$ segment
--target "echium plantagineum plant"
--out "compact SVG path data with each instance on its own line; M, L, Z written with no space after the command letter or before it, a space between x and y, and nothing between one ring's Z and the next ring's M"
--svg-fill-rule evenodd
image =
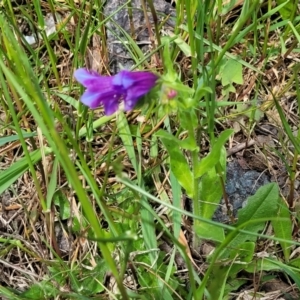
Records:
M76 70L74 75L77 81L81 83L86 89L81 98L81 102L93 110L103 106L106 115L111 115L118 111L122 102L123 104L123 109L128 112L135 107L142 97L149 93L155 87L156 94L164 113L167 113L176 111L175 117L179 122L178 134L184 133L187 138L183 140L174 136L174 134L162 129L156 132L156 136L161 140L167 151L169 156L169 164L173 175L181 186L188 197L192 199L194 216L211 219L217 204L221 200L222 191L218 184L217 193L214 194L214 199L204 199L202 195L206 193L203 189L208 185L204 183L205 175L211 170L215 170L215 166L219 166L218 169L224 171L226 158L223 154L224 144L232 133L230 130L223 132L219 138L211 141L213 155L209 154L203 159L198 158L200 150L198 143L197 129L200 123L204 123L200 119L200 100L203 96L212 93L208 87L195 85L195 89L188 86L182 83L180 77L180 70L175 71L170 56L168 45L164 48L164 61L166 73L159 76L149 71L135 71L123 70L112 76L102 76L95 72L83 68ZM195 244L200 240L197 237L197 232L203 231L200 223L196 218L194 221L194 240ZM214 172L208 178L218 179L219 175ZM186 153L189 153L190 158L186 159Z

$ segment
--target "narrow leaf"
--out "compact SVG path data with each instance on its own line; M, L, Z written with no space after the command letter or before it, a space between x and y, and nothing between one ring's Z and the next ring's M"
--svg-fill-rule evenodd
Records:
M0 138L0 147L10 142L16 141L20 139L18 135L13 135L9 136L5 136ZM28 133L24 132L23 134L23 138L27 138L35 136L36 134L35 132L31 133Z
M29 168L28 162L26 157L23 158L16 162L7 169L1 172L0 173L0 195L8 188L20 177L26 172ZM31 160L33 164L37 163L41 158L41 153L40 149L37 150L30 153ZM47 153L49 153L52 151L49 149L47 149Z
M163 138L161 134L160 137L164 145L167 150L170 157L170 164L171 170L181 186L185 189L188 196L191 197L193 196L194 185L193 180L193 176L188 164L188 163L181 151L178 144L172 140L164 137Z
M219 160L220 160L222 147L223 147L230 136L234 131L229 129L224 131L223 131L218 138L213 146L211 151L206 157L201 160L197 169L195 172L197 178L200 177L207 172L216 165Z
M124 114L120 112L117 116L117 124L119 131L119 135L125 147L130 160L136 172L138 172L138 163L135 152L132 136L127 120L124 115Z
M290 212L286 204L281 197L278 201L278 206L277 219L271 222L274 230L275 236L275 237L288 240L292 240L292 222L290 216ZM291 245L290 244L283 241L281 241L280 244L286 261L288 261L290 256L291 249Z

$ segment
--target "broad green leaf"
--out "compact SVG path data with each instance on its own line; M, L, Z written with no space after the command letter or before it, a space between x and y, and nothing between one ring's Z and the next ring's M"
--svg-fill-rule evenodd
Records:
M26 291L21 294L21 298L23 299L40 300L55 298L56 298L59 293L59 290L52 284L47 280L45 280L40 283L37 283L33 285Z
M195 142L194 138L193 138L189 136L183 140L179 140L178 143L179 146L183 149L193 151L198 151L199 153L199 148Z
M209 87L204 86L206 87L204 87L199 84L198 83L198 87L199 87L196 92L194 96L194 99L197 99L198 103L203 97L204 98L206 94L212 94L212 89ZM198 104L201 108L202 104L203 106L207 104L205 103L199 103ZM218 107L220 103L218 101L217 103ZM232 102L230 102L231 104L229 105L232 105Z
M96 267L95 266L93 270L87 269L83 271L82 276L83 280L79 283L82 288L80 293L86 296L92 296L100 293L105 289L102 283L104 280L106 273L110 271L105 261L101 260L101 261L98 259Z
M234 262L232 268L231 266L230 275L231 277L235 275L239 272L244 269L246 265L252 261L254 254L256 244L253 242L245 242L241 244L240 244L238 248L234 249L231 249L229 259L232 259Z
M275 237L288 240L292 240L292 223L291 219L290 212L286 204L283 200L283 199L279 197L278 202L278 206L277 219L272 221L271 223L273 227L275 235ZM287 243L283 241L279 241L286 261L288 261L290 256L291 248L291 244Z
M278 191L278 185L274 183L270 183L266 185L259 188L255 194L247 199L247 205L238 212L238 221L237 226L245 223L250 220L254 220L262 218L270 218L275 216L277 211Z
M294 13L292 12L297 10L297 1L291 0L286 1L280 0L276 0L276 3L279 5L283 5L283 6L279 11L282 18L282 19L287 20L293 21L291 19L291 18L293 14Z
M214 213L217 208L222 196L223 192L219 174L217 172L214 166L205 173L201 178L199 184L199 203L197 206L199 211L198 214L202 217L206 219L211 219ZM223 242L225 237L224 231L222 228L214 226L204 222L196 221L198 222L194 222L194 230L198 237L219 242ZM219 153L218 160L217 162L221 169L225 170L226 164L226 152L223 146Z
M228 295L230 292L238 290L241 286L247 283L247 280L245 279L236 278L232 279L231 278L228 280L227 281L224 293L226 295ZM225 297L224 299L226 299Z
M256 260L254 260L246 266L245 267L245 271L249 272L250 273L255 273L263 271L277 271L282 269L276 264L272 261L268 260L265 258L260 258Z
M166 140L170 140L172 142L179 144L179 140L176 137L164 130L158 130L156 134L154 135L161 138L162 138Z
M214 265L213 275L209 283L208 288L207 288L210 294L212 300L213 299L220 300L224 299L224 295L226 283L229 275L230 273L231 268L233 265L231 262L229 266L225 266L222 264L218 263Z
M101 117L93 122L93 126L92 124L93 129L96 129L102 126L107 123L109 123L114 117L115 119L115 115L105 116L105 115ZM79 130L79 137L83 137L87 135L87 126L83 127Z
M223 242L225 238L225 236L224 229L213 225L202 222L198 222L195 224L197 224L194 228L195 232L197 235L199 237L206 240L211 240L217 242Z
M228 59L224 66L223 67L220 73L221 81L223 86L231 85L232 83L243 84L243 77L242 70L242 66L240 63L233 59Z
M167 150L170 157L170 166L173 173L176 178L181 186L185 189L188 196L191 197L193 196L194 184L193 176L187 161L179 147L178 143L174 142L172 139L166 138L169 134L161 130L156 135L161 138L162 142Z
M152 135L151 140L150 153L150 157L156 159L158 156L158 144L157 137L156 135Z
M171 59L169 38L165 38L162 40L164 44L163 59L164 66L167 71L167 75L165 79L171 83L175 83L178 77L178 75L176 71L174 69L174 65Z
M238 221L236 225L237 226L241 227L245 230L250 231L255 233L263 229L265 223L259 220L262 219L268 219L276 216L277 209L278 193L278 187L276 183L271 183L264 186L260 187L254 195L248 198L247 205L238 212ZM228 256L230 252L227 250L238 248L240 244L244 243L246 241L255 241L256 237L253 235L248 235L244 233L237 233L227 246L227 249L223 256ZM249 221L253 221L250 224Z
M289 261L289 265L296 268L300 269L300 257L297 258Z
M240 261L241 262L250 262L253 258L255 247L255 243L253 242L245 242L241 244L240 243L239 248L233 249L230 252L229 258L232 259L236 259Z
M181 207L182 199L182 193L180 185L172 172L170 172L170 180L172 191L172 201L174 206L179 208ZM174 236L178 239L181 228L182 216L180 212L173 210L172 211L173 218Z
M200 216L207 219L211 219L217 207L220 202L223 192L219 174L216 172L216 168L213 167L201 177L199 185ZM224 146L219 153L218 162L220 162L221 167L224 171L226 168L226 152Z

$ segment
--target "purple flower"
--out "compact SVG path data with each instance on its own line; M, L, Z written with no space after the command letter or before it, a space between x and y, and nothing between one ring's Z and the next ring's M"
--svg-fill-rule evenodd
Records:
M125 111L133 109L139 99L150 91L154 86L158 78L158 76L150 72L138 71L131 71L123 70L113 76L100 76L97 72L91 71L90 71L83 68L76 70L74 76L78 82L82 84L87 89L81 98L81 102L90 108L95 109L102 105L104 106L105 114L110 115L118 110L120 102L124 100L124 107Z

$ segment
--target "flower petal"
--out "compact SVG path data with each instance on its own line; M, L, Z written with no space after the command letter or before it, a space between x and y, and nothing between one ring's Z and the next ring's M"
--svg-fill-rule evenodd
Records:
M132 98L130 99L124 100L124 109L125 111L129 111L133 109L136 105L139 99L139 98L134 99Z
M132 85L133 84L134 84L136 79L135 78L132 74L137 72L132 72L127 70L123 70L114 76L112 83L115 86L117 86L121 88L126 89Z
M158 78L158 76L153 73L149 72L137 71L131 71L123 70L116 75L115 75L113 80L112 83L113 85L122 86L124 90L128 89L129 88L133 85L143 82L148 83L150 87L149 86L149 91L154 85Z
M134 85L131 87L127 89L127 93L125 99L126 100L134 99L138 99L146 94L153 88L154 84L149 84L149 82L139 82L139 83Z
M136 104L141 97L145 95L152 89L155 84L155 81L151 83L150 81L148 82L143 81L141 82L140 82L127 89L127 93L124 100L125 104L125 111L133 109Z
M76 80L91 91L97 92L101 91L103 94L108 93L112 93L112 92L115 88L112 83L114 77L110 76L102 76L98 74L99 73L93 71L89 71L83 68L75 71L74 76Z
M148 81L154 84L158 78L159 77L155 74L151 72L141 71L136 71L134 72L128 72L131 74L128 74L127 72L126 77L130 77L132 81L136 82L137 81Z
M150 72L146 72L140 71L132 72L123 70L114 77L112 84L118 86L121 90L123 87L123 90L126 94L124 99L125 107L124 107L126 111L133 109L139 99L146 94L155 86L158 76Z
M77 81L87 88L95 84L102 76L101 76L97 73L93 71L88 71L87 69L83 68L82 68L75 71L74 76Z
M103 105L105 109L105 113L107 114L106 111L114 111L108 114L111 114L117 110L122 98L122 95L118 94L117 94L113 91L110 93L105 93L92 91L89 89L87 89L80 99L82 103L89 107L91 109L95 109L102 105Z
M102 105L103 101L102 93L101 92L95 93L94 91L86 90L84 94L82 95L80 100L81 100L82 103L92 109L96 109L97 108L101 105Z
M95 109L102 105L104 106L105 113L106 115L110 115L117 111L119 107L120 99L121 98L115 97L109 97L104 98L102 93L96 93L92 91L92 93L90 90L86 90L86 91L82 96L80 101L91 109Z
M116 112L119 108L119 103L118 99L112 99L111 101L107 101L103 103L105 114L106 115L108 116Z

